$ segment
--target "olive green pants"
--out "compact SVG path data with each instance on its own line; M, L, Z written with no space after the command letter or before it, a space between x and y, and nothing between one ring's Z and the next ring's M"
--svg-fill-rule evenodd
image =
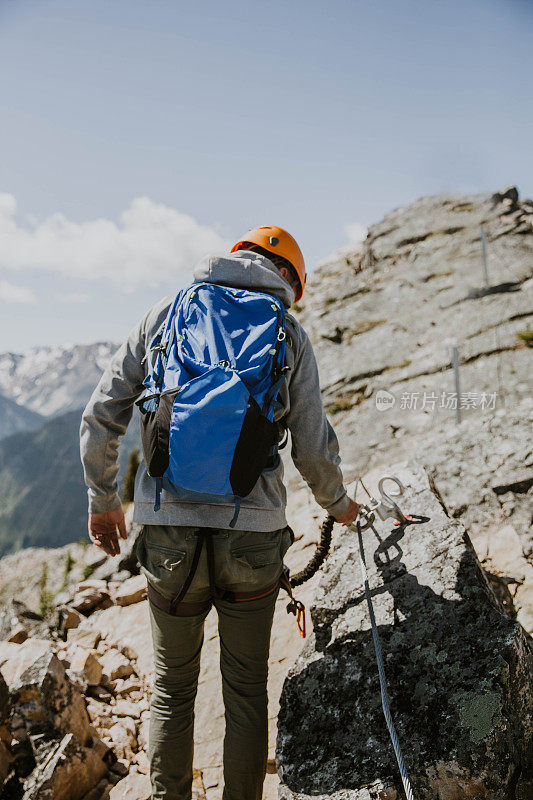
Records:
M236 602L214 598L213 603L217 611L221 653L220 660L226 727L224 742L224 785L223 800L261 800L267 760L268 738L267 685L270 637L277 590L264 598ZM150 603L155 669L151 710L149 751L153 800L191 800L192 786L194 705L197 690L204 623L209 609L191 616L174 616ZM281 573L283 557L293 539L292 531L288 528L270 532L216 530L212 532L214 573L217 587L238 593L258 591L274 583ZM144 527L137 543L137 552L142 570L151 585L169 600L178 595L189 573L200 528L149 525ZM204 545L194 578L183 600L190 603L204 601L210 597L208 564Z

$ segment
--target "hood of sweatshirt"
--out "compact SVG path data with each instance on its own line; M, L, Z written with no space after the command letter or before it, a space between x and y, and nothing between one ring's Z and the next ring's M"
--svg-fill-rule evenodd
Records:
M250 251L238 251L224 256L206 256L198 264L194 270L194 281L211 283L262 292L277 296L288 309L294 301L294 294L292 289L269 259L261 254Z

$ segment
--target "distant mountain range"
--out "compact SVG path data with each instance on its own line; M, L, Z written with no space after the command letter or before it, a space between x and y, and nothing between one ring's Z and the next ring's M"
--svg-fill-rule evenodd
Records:
M12 434L37 428L43 424L46 420L44 416L16 403L8 398L0 394L0 440Z
M117 345L107 342L88 345L36 348L24 354L0 353L0 556L28 546L58 546L77 540L86 535L87 499L79 453L79 428L82 411ZM138 423L135 417L121 445L119 481L131 450L139 445Z
M87 520L87 498L79 452L79 432L81 409L52 418L36 430L15 434L0 441L0 557L25 547L36 546L54 547L63 545L86 536ZM119 481L121 481L130 451L139 445L138 420L134 418L121 444L119 459L120 466Z
M57 415L84 406L112 354L117 348L117 343L99 342L88 345L71 345L34 348L22 354L8 353L0 354L0 394L21 406L45 417Z

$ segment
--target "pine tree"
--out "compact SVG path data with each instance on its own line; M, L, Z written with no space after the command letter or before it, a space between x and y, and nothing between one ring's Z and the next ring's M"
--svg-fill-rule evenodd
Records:
M134 487L136 474L140 463L139 451L136 447L130 453L126 472L123 483L122 496L122 501L124 504L133 502L134 496Z

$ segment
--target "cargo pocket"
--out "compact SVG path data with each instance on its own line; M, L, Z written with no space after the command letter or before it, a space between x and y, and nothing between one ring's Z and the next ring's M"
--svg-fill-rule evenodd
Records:
M242 586L242 591L251 588L263 588L274 583L281 576L283 560L281 542L283 533L280 531L267 542L257 542L247 544L245 540L237 543L230 549L231 563L231 573L232 583L236 586Z
M167 548L156 544L152 544L146 541L146 536L141 536L137 548L137 553L141 569L147 580L154 588L169 599L177 595L186 579L188 559L185 551L172 548Z
M289 549L295 541L295 536L293 531L291 527L287 525L286 528L283 529L281 539L281 556L282 560Z

